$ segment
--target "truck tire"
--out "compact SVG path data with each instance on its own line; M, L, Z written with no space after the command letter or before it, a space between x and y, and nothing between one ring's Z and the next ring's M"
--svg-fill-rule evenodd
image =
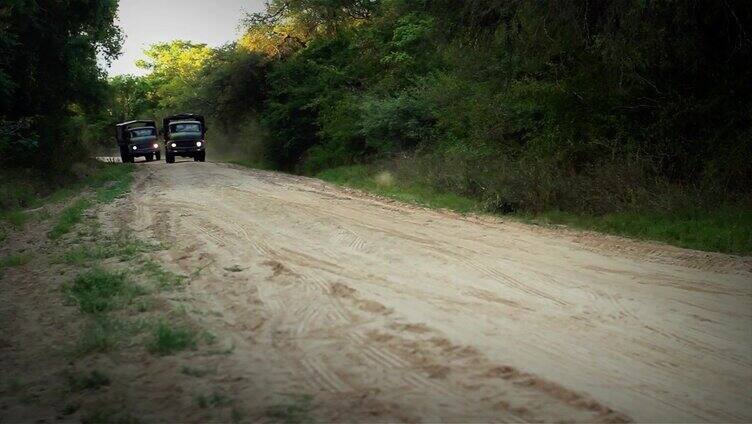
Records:
M197 159L201 162L205 162L206 154L205 150L204 152L199 153L199 158Z
M165 155L166 161L166 163L170 164L175 162L175 156L168 153Z
M122 163L126 163L130 160L128 160L129 154L127 150L124 146L119 146L120 154L121 159Z
M161 154L160 152L156 152L155 157L156 160L159 161L161 160Z
M153 154L147 154L146 156L145 154L145 159L147 162L151 162L153 159Z

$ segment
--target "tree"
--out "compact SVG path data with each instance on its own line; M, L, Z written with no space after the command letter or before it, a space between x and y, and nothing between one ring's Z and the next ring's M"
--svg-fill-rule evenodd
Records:
M114 23L118 5L117 0L4 0L0 6L0 124L4 128L0 133L0 160L8 164L43 167L65 167L65 160L81 148L80 143L67 135L72 116L76 110L86 113L102 105L106 98L107 87L103 72L98 63L98 56L108 61L118 56L122 38L120 30Z
M200 84L198 80L202 70L207 63L214 55L214 51L204 44L196 44L182 40L177 40L167 43L154 44L144 52L148 59L137 62L138 67L150 71L145 80L154 90L153 94L159 108L166 112L177 112L180 107L195 101L199 98L198 88Z
M112 93L112 97L110 111L114 120L121 122L132 119L145 118L156 108L157 104L154 98L153 89L146 78L129 75L120 75L110 79L109 83Z

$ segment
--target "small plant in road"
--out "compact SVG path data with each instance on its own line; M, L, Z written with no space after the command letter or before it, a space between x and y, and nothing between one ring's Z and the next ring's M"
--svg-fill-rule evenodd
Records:
M172 324L165 321L160 321L155 327L152 335L152 339L148 346L148 350L152 353L163 356L187 349L191 349L195 348L197 343L195 331L187 327Z

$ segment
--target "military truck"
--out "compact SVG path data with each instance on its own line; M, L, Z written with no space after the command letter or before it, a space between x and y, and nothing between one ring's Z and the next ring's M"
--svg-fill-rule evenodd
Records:
M133 162L136 157L144 157L146 161L161 160L161 155L158 140L158 134L156 121L152 120L136 120L121 123L116 125L116 139L119 147L121 159L124 163Z
M176 156L187 157L191 157L196 161L204 162L206 155L206 143L205 136L207 129L204 117L200 115L192 114L179 114L163 118L163 129L165 145L165 157L167 163L174 163Z

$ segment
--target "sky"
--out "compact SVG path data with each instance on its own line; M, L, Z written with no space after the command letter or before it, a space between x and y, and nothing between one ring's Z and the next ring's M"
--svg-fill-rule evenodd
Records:
M238 25L245 12L262 11L263 0L120 0L118 23L126 36L121 55L109 68L110 76L129 74L140 75L144 73L134 65L135 61L143 57L142 51L152 44L180 39L217 46L236 40L240 34Z

